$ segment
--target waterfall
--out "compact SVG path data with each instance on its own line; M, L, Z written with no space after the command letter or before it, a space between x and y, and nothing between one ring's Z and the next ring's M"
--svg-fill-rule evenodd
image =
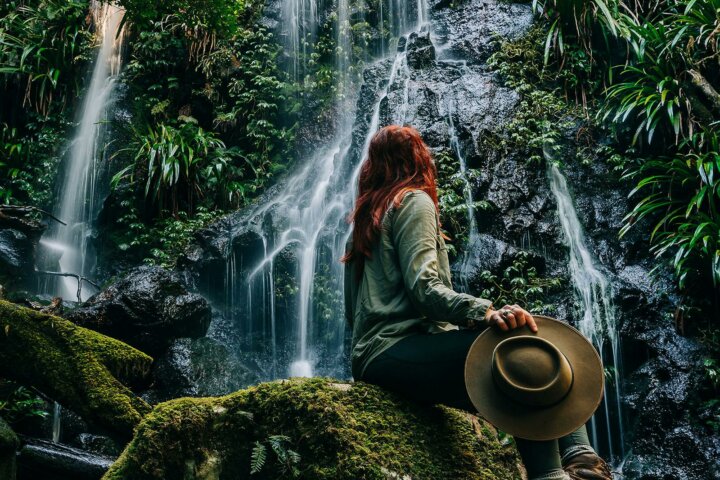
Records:
M91 12L100 46L93 68L90 82L82 107L80 121L70 147L68 156L58 179L57 201L54 215L65 222L68 226L56 226L48 232L47 237L41 242L43 246L54 250L60 255L59 262L60 271L86 277L91 275L95 260L92 250L88 248L92 222L96 215L99 204L96 188L98 165L104 154L103 132L116 78L121 66L121 48L124 32L118 32L124 13L121 8L94 0L91 4ZM90 295L89 284L80 285L81 280L73 277L63 277L54 286L47 289L49 293L68 299L86 300Z
M308 45L314 45L317 29L318 13L316 0L283 0L282 17L283 30L286 34L284 41L286 51L290 57L290 71L297 82L304 75L309 53ZM338 0L343 3L348 0Z
M622 365L620 347L620 339L615 311L611 301L611 287L606 277L595 264L585 243L582 226L578 218L566 180L546 150L546 157L551 188L557 203L558 215L564 236L565 243L569 250L569 269L576 296L580 306L580 319L577 327L596 347L606 368L614 369L614 381L606 383L602 407L596 413L591 420L592 446L618 463L624 456L624 431L622 414L620 381Z
M258 254L252 259L248 249L233 246L238 232L229 232L225 281L225 315L237 331L243 354L256 356L251 361L266 380L282 376L347 375L345 356L345 322L342 301L343 266L340 262L350 230L345 220L354 203L361 159L372 135L380 125L380 104L396 80L404 80L405 90L409 76L403 42L397 50L388 75L375 99L363 146L353 143L353 126L358 93L359 73L351 64L353 41L348 0L339 0L337 4L336 33L336 108L339 118L325 145L320 145L308 158L300 159L297 171L287 179L278 193L249 212L246 223L257 236L253 245ZM305 20L288 25L286 42L287 54L296 60L304 54L298 42L312 31L316 6L307 0L284 0L285 19L300 18ZM422 9L409 8L405 3L391 0L383 13L383 20L391 25L394 33L403 25L415 25L427 16L423 1L417 2ZM288 306L286 297L278 297L284 290L292 290L294 305ZM288 65L291 74L303 70L302 62ZM403 123L403 118L394 118L395 122ZM288 311L283 319L282 309Z

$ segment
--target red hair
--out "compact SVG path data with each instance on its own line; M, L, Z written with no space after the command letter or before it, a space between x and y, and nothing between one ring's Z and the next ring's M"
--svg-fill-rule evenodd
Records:
M390 125L381 129L373 135L359 176L358 195L354 209L347 220L354 224L351 249L341 258L341 262L359 261L358 275L362 272L365 259L371 257L372 244L378 239L384 213L390 205L399 206L405 194L411 190L422 190L430 196L438 211L438 201L436 185L436 168L429 150L416 129L406 126Z

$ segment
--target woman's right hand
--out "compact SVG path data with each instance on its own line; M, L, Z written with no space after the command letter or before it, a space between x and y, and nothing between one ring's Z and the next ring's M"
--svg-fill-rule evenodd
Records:
M527 325L534 334L538 331L537 325L531 314L517 305L506 305L498 310L491 310L485 318L488 326L494 326L503 331L507 331Z

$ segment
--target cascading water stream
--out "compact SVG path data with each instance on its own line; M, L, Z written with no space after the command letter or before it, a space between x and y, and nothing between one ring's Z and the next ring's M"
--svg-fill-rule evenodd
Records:
M558 215L564 236L565 243L569 250L569 269L576 296L580 305L580 317L578 328L596 347L606 368L612 371L614 380L606 383L602 407L591 419L592 441L594 447L617 463L624 457L624 430L621 403L620 379L622 378L622 365L620 347L620 340L614 308L611 301L611 287L605 275L597 268L585 243L582 226L578 218L566 180L547 150L545 154L548 167L548 174L550 185L558 206Z
M103 119L111 102L114 85L121 66L121 49L123 41L123 31L119 31L124 14L123 9L93 0L90 7L97 37L100 41L100 46L82 108L82 113L76 134L71 144L63 175L59 178L58 199L55 216L65 221L67 226L55 226L40 242L41 246L59 255L59 272L73 274L78 277L64 277L52 280L46 284L46 292L67 299L81 301L90 297L90 284L82 285L82 278L90 276L94 258L88 247L88 240L92 222L97 212L96 207L99 203L96 197L97 165L104 155L103 138ZM62 406L54 402L51 440L57 444L60 439Z
M246 350L265 349L257 356L265 356L266 360L256 360L266 377L289 376L311 376L315 374L339 374L337 366L343 364L345 319L341 307L330 308L325 304L327 291L337 300L342 294L343 265L338 261L343 254L350 227L344 222L355 198L359 167L358 155L351 152L358 82L351 72L352 31L347 0L339 0L337 7L336 89L338 93L336 110L340 116L335 133L327 144L317 149L311 157L302 161L300 170L288 179L279 193L249 214L249 222L260 226L255 229L262 247L261 257L250 265L241 265L242 253L232 246L235 233L231 232L226 267L226 315L242 325L241 334L247 340ZM277 317L277 289L281 288L278 278L279 259L287 255L290 250L294 259L292 284L295 291L296 306L293 310L295 318L290 332L278 328L282 320ZM375 101L362 152L366 150L371 136L380 125L380 105L392 85L403 85L406 91L409 75L404 48L399 48L387 79ZM416 25L419 20L425 21L427 8L422 0L415 9L408 8L405 2L391 1L384 15L393 32L405 25ZM295 47L307 33L307 28L290 26L288 37L297 36L297 40L286 39L290 56L296 59L303 52ZM283 12L311 12L315 7L302 0L287 0ZM282 225L265 225L266 218L273 211L281 217ZM318 365L319 351L333 359L331 366L325 368ZM392 121L403 123L405 113L401 112ZM321 291L317 290L318 282L326 282ZM255 335L263 341L252 343Z
M291 60L290 71L296 81L303 77L309 52L308 46L314 44L317 29L318 13L316 0L285 0L283 4L282 13L283 31L287 33L284 41L286 50Z
M121 66L121 48L123 40L123 31L118 32L125 10L110 4L103 4L95 0L91 4L91 11L98 38L101 43L81 112L81 118L59 181L57 206L54 215L66 222L68 226L55 226L41 242L44 247L52 249L61 254L59 261L60 272L86 277L91 275L95 256L88 247L91 224L97 213L98 200L96 191L97 167L104 154L104 141L103 136L105 119L111 102L116 78ZM82 298L78 298L80 278L65 277L48 285L47 292L68 299L86 300L90 295L89 285L83 285Z

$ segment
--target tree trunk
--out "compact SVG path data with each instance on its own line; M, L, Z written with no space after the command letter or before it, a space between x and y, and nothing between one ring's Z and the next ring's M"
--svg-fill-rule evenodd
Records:
M136 385L148 376L152 360L149 356L117 340L78 326L67 320L38 312L4 301L0 301L0 376L37 388L50 397L78 414L89 422L105 428L121 438L131 438L135 426L150 409L147 403L135 395L123 384Z
M720 112L720 95L704 76L698 71L691 68L688 72L691 78L692 83L702 94L707 100L711 109L717 112Z

